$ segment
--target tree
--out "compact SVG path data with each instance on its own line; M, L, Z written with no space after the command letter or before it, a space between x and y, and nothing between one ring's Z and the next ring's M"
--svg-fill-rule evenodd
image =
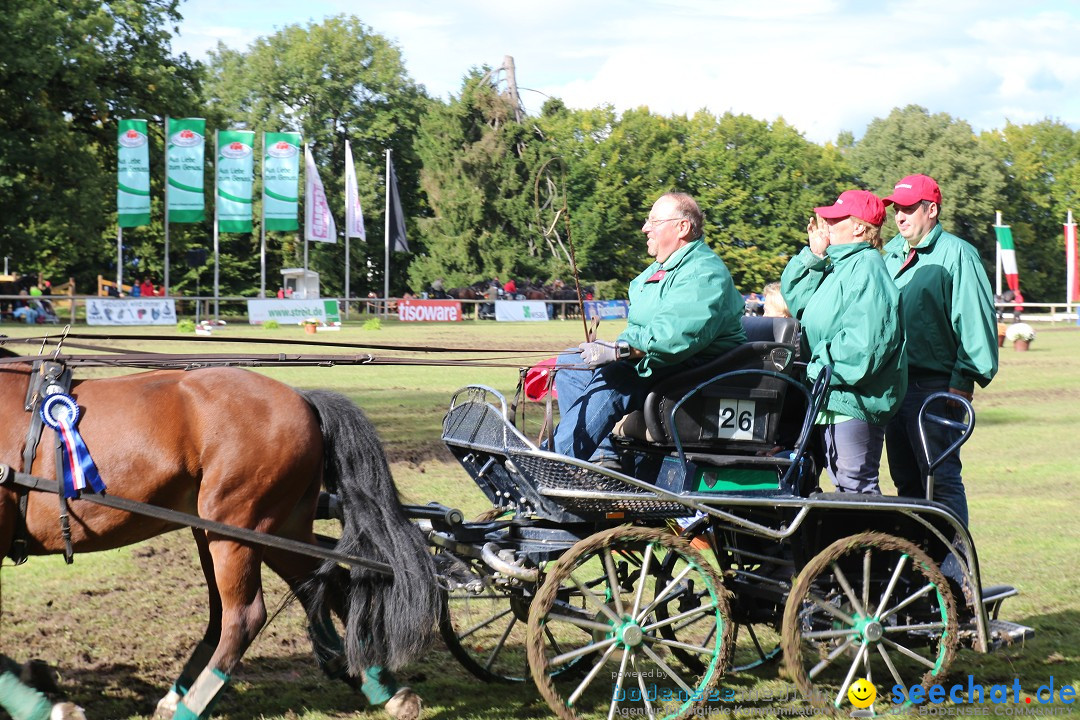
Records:
M1000 162L988 146L980 142L967 122L955 119L945 113L930 114L925 108L910 105L902 109L894 109L887 118L873 120L862 139L856 143L847 156L862 186L884 197L891 193L895 182L906 175L922 173L933 177L941 187L942 195L941 223L945 229L969 241L978 249L989 272L993 269L995 238L992 228L995 212L1001 205L1006 189L1005 176ZM891 218L882 231L886 238L896 233Z
M88 287L115 262L115 191L117 120L139 116L158 124L165 115L192 112L199 85L199 66L185 55L171 56L170 33L179 21L178 0L118 0L104 4L98 0L65 0L43 3L32 0L13 0L5 5L5 40L0 55L0 176L0 243L4 255L12 257L14 268L26 273L39 270L55 277L75 276L82 287ZM160 137L151 135L152 147L160 148ZM160 188L160 166L152 180Z
M269 37L259 38L245 51L233 51L220 44L211 57L205 96L208 112L221 118L221 122L256 131L298 131L310 146L326 188L331 208L340 225L344 216L344 143L349 139L355 160L368 237L367 245L352 241L350 267L363 269L352 273L352 292L360 296L368 291L367 267L378 268L370 279L370 286L382 293L385 149L391 148L406 216L423 216L426 206L417 191L419 167L412 143L421 116L430 102L421 86L414 83L406 71L399 48L354 17L338 16L305 26L289 25ZM321 271L326 294L343 294L344 245L311 247L311 267ZM297 238L285 235L273 243L273 271L298 262L304 251ZM257 237L245 253L248 277L258 277ZM394 281L403 281L405 273L394 270Z

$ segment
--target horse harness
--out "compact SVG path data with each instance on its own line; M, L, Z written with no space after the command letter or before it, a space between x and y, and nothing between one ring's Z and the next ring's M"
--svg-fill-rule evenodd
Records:
M69 392L72 380L72 370L63 363L54 360L34 359L24 407L31 415L23 455L24 472L29 473L36 455L37 448L42 436L44 425L40 410L42 402L50 395ZM13 485L18 499L15 526L15 537L8 555L16 565L24 563L28 556L27 550L29 535L27 524L28 501L30 488L17 483ZM63 482L58 482L59 519L65 546L64 553L65 561L69 564L73 562L73 553L67 499L64 495ZM57 478L63 478L63 450L58 433L55 448Z

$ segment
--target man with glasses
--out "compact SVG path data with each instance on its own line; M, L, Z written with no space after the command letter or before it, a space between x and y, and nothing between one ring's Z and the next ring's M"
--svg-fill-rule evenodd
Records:
M993 300L988 278L975 248L967 242L943 230L939 223L942 198L937 182L925 175L911 175L900 180L884 203L893 205L899 234L884 247L885 264L900 291L900 308L906 333L909 370L909 386L899 411L886 427L886 447L891 475L901 496L925 497L926 464L919 435L917 414L925 398L933 393L946 391L972 400L975 383L985 388L998 370L998 350ZM968 522L968 507L961 475L962 467L958 451L935 469L934 499L951 509L966 526ZM935 423L927 423L927 434L933 452L939 453L956 439L956 432ZM945 412L958 413L960 409L948 406ZM941 414L935 405L934 414Z
M559 453L618 469L622 468L609 434L620 418L631 411L642 408L649 390L656 382L684 368L701 364L746 341L741 322L744 304L722 259L704 241L702 212L693 198L682 193L667 193L655 202L642 229L647 237L647 253L656 260L630 283L627 327L614 343L598 341L582 343L577 352L559 356L559 366L585 366L589 371L566 368L557 373L556 381L561 421L554 434L554 448Z

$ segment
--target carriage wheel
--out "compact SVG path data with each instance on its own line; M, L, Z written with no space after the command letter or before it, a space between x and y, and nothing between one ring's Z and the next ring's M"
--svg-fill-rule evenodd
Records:
M733 621L733 635L730 647L730 664L727 672L735 673L744 672L774 661L781 655L780 634L774 626L766 623L741 623ZM709 518L701 516L678 534L690 543L708 559L715 557L715 534ZM675 647L671 650L682 663L696 672L704 672L704 664L697 655ZM710 622L700 617L663 627L659 630L665 638L674 639L684 626ZM666 618L667 606L657 607L657 614L660 619ZM666 563L672 563L678 556L670 555ZM670 572L670 568L665 567L665 572Z
M913 543L887 534L868 532L838 540L814 557L801 572L787 600L783 623L783 650L786 669L801 693L815 705L840 708L853 681L863 677L876 685L927 686L945 675L957 646L957 616L952 593L937 565Z
M665 529L620 527L598 533L576 544L554 564L533 601L529 616L528 657L533 678L549 706L562 720L577 720L576 707L596 701L608 709L607 717L629 712L644 717L672 719L686 717L704 705L722 674L731 637L728 601L720 579L710 564L686 542ZM584 676L572 675L557 688L554 677L564 666L578 659ZM676 648L702 658L701 671L686 667L672 652ZM662 628L700 618L708 617L710 622L683 624L673 640L662 635ZM573 593L584 599L584 607L572 607L561 599ZM602 581L590 587L588 579L599 576Z

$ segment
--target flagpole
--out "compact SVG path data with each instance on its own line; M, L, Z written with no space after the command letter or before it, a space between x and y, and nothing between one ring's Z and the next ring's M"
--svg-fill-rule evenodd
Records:
M1080 257L1078 257L1078 250L1075 237L1076 233L1072 209L1067 211L1067 218L1065 229L1066 256L1067 260L1066 294L1065 298L1067 306L1074 301L1074 289L1076 285L1076 273L1080 272ZM1070 265L1069 259L1073 260Z
M307 189L310 185L311 181L306 175L310 169L305 164L305 217L304 240L304 262L303 267L304 297L306 300L306 291L308 279L308 254L309 244L308 237L309 229L307 226L310 210L307 205L312 204L313 198L308 197ZM308 147L305 142L305 161L308 156Z
M219 139L219 130L215 130L215 157L214 168L215 190L213 233L214 263L214 315L215 323L219 318L219 217L218 213L219 207L218 183Z
M345 297L344 310L344 319L348 318L350 292L350 235L352 230L350 219L353 213L350 206L348 169L346 166L346 180L345 227L344 292ZM351 152L351 148L347 139L345 143L346 164L348 164Z
M122 289L123 270L122 269L123 254L122 245L122 227L119 223L119 217L118 220L117 245L117 274L116 278L117 288L116 288L118 296Z
M261 205L260 232L261 239L260 244L260 298L266 298L265 284L266 280L266 243L265 212L266 195L265 178L266 146L266 132L264 131L262 135L263 143L263 162L262 166L263 176L263 192Z
M995 295L1000 297L1002 293L1002 273L1001 250L1001 244L999 240L995 245L996 249L996 257L995 261L996 269ZM996 211L995 227L1002 227L1002 211Z
M390 174L391 150L387 148L386 153L385 195L384 230L385 252L384 291L385 304L384 307L384 313L388 315L390 291Z
M164 295L168 296L169 290L169 178L168 156L169 136L169 128L170 118L166 115L164 124L165 130L165 138L164 147L165 159L164 163L165 171L164 205L165 209L164 216L164 261L163 284Z

